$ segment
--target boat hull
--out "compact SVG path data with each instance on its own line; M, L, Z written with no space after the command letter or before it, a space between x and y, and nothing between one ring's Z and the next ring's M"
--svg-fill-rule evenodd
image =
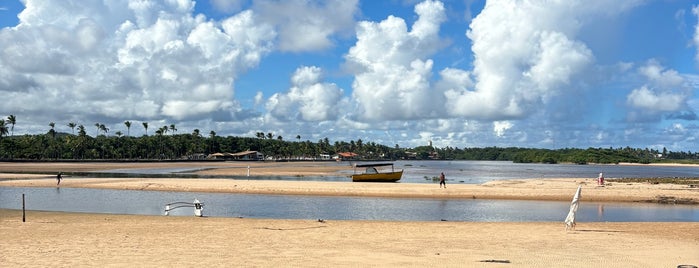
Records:
M401 179L403 172L401 169L401 171L381 173L369 174L356 174L352 175L352 181L355 182L395 182Z

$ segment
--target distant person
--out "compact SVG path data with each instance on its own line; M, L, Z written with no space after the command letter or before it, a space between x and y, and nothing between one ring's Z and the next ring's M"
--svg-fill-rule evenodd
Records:
M62 179L62 172L59 172L56 177L57 182L57 186L58 184L59 186Z
M605 185L604 184L604 180L603 173L599 173L599 175L597 179L597 184L601 186Z
M439 182L440 186L441 189L443 185L445 189L446 187L445 179L445 175L442 171L439 178Z

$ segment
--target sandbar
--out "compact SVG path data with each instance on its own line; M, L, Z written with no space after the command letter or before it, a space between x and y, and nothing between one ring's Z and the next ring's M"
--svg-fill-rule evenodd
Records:
M87 267L102 266L125 267L203 267L435 267L676 267L683 264L699 265L699 222L579 222L575 230L566 231L562 222L474 222L358 221L225 218L182 216L151 216L29 211L22 222L22 211L0 209L0 263L8 267ZM660 196L696 200L698 190L685 185L630 183L613 183L598 187L591 178L566 179L521 179L478 184L448 184L448 189L440 189L438 184L415 184L407 183L383 184L340 182L245 180L248 163L222 163L200 164L147 163L127 164L129 168L204 167L197 172L232 176L227 179L77 178L66 177L59 187L79 187L146 190L356 196L384 196L404 198L455 198L553 200L569 201L578 185L583 187L583 201L636 202L655 202ZM125 163L0 163L0 187L56 187L55 171L93 171L125 168ZM346 172L350 167L338 164L305 164L251 163L255 171L273 174L320 175Z

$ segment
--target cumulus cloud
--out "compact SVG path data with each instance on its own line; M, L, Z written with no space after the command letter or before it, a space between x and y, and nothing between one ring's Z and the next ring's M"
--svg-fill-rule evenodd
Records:
M642 86L642 87L634 90L629 94L627 100L629 104L637 108L655 111L674 111L682 107L684 97L680 95L664 92L657 92L651 91L647 86Z
M631 91L627 97L627 104L634 109L638 109L638 113L654 114L661 113L667 113L669 118L682 119L687 119L692 118L693 112L688 110L687 103L689 96L690 87L683 77L679 75L677 71L673 70L669 70L660 65L657 61L652 60L640 67L638 71L646 82L642 86Z
M360 22L357 27L357 42L345 57L347 64L356 74L353 86L353 96L359 106L356 116L362 120L370 121L423 118L433 116L434 109L441 109L443 101L439 97L431 96L429 79L432 71L433 61L426 58L440 48L439 25L446 19L442 2L426 1L415 6L415 12L418 16L410 31L403 19L391 16L378 23L366 21Z
M472 50L475 56L473 74L476 82L474 87L466 89L453 89L445 93L449 96L448 109L453 115L481 119L499 120L523 118L536 111L553 96L560 94L564 87L570 84L571 78L584 71L594 60L592 52L580 41L575 39L581 24L593 11L585 2L579 1L548 2L538 1L489 1L483 10L472 22L467 35L473 42ZM591 6L606 5L598 0ZM610 1L608 5L616 5Z
M333 83L322 83L322 71L320 68L313 66L308 67L304 66L297 69L291 79L292 86L287 93L276 93L268 99L266 109L275 120L287 121L299 119L305 121L319 121L334 120L338 118L340 108L343 95L343 90Z
M499 137L500 137L504 136L506 131L514 126L512 122L508 121L497 121L493 122L493 132L494 130L496 136Z
M328 1L310 0L256 0L253 5L253 9L259 13L262 19L276 26L279 34L278 49L285 51L311 51L325 49L333 45L332 36L337 33L349 33L354 25L354 17L358 10L358 0L332 0Z
M223 118L221 114L230 114L240 109L234 98L233 83L239 74L259 64L260 60L273 49L276 33L271 25L262 23L254 12L247 10L219 21L209 20L202 15L193 15L194 1L185 0L105 2L101 1L63 2L26 0L26 7L19 15L20 22L17 27L0 29L0 42L4 46L0 53L0 62L4 75L0 75L0 89L7 98L19 100L5 106L8 111L36 111L38 115L58 114L70 117L87 112L88 116L108 120L171 118L178 120L208 117Z

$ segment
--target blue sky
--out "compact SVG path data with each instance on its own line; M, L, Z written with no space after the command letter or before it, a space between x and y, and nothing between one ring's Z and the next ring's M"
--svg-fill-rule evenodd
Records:
M198 129L203 133L254 137L258 131L289 139L346 141L362 139L391 146L412 147L429 144L456 147L512 146L540 148L634 147L690 151L699 151L697 119L699 78L699 4L691 0L565 1L465 0L443 1L392 0L388 1L243 0L77 1L0 0L0 93L5 101L0 106L0 116L16 115L14 134L45 133L53 121L58 131L69 132L68 122L85 125L89 131L98 122L110 128L109 136L127 132L123 121L132 121L131 135L144 135L140 122L148 122L151 129L175 124L180 134Z

